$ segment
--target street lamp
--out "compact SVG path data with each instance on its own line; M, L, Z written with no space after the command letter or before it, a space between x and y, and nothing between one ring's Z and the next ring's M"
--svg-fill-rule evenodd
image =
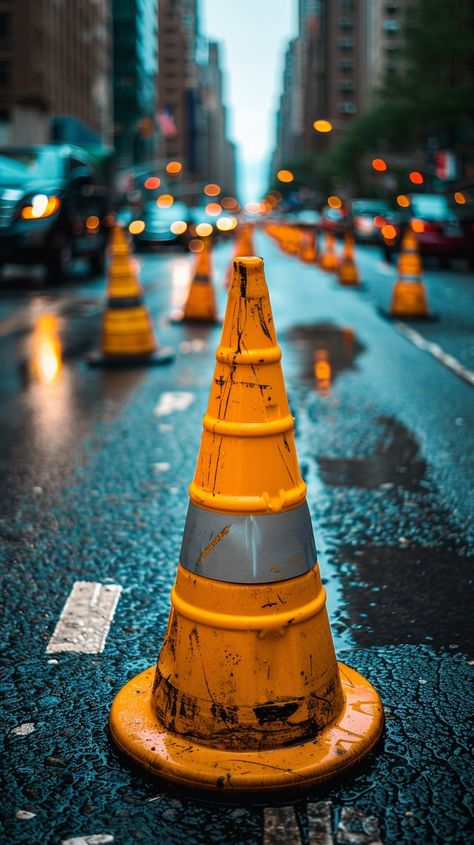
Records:
M318 119L313 122L313 127L316 132L324 134L332 132L334 127L332 122L328 120L324 119Z

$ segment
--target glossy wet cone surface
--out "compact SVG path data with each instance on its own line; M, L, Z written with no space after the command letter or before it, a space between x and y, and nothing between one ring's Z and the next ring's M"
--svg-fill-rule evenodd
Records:
M236 258L211 391L194 479L190 487L190 500L168 627L156 668L141 673L122 689L111 708L111 732L119 747L151 772L183 785L222 791L267 791L310 786L350 767L376 744L382 730L383 718L379 697L371 685L355 671L337 663L325 605L325 593L320 577L304 483L300 475L293 434L293 422L288 406L262 258Z
M393 317L412 319L429 319L430 317L425 286L422 280L422 265L416 235L409 227L402 238L401 250L397 265L398 277L393 289L389 313Z
M338 279L340 284L346 286L359 286L360 282L359 275L354 256L354 239L350 234L346 233L344 237L344 242L343 253L338 266Z
M186 321L209 322L217 322L217 314L215 296L212 280L212 271L211 248L209 241L204 241L204 246L203 251L197 254L195 268L182 316L182 320Z

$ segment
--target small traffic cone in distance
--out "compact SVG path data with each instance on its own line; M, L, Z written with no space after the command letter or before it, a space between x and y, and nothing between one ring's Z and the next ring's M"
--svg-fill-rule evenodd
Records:
M234 244L233 256L227 269L224 284L225 289L229 287L233 270L233 261L239 256L250 256L255 254L253 242L253 233L250 224L242 224L239 228Z
M308 229L301 230L300 253L300 259L307 263L316 263L317 259L317 253L315 245L315 239L316 237L314 232Z
M194 479L190 487L190 501L167 631L156 667L137 675L119 692L112 706L110 722L112 736L119 748L150 772L180 784L227 794L231 792L286 790L290 787L306 788L348 769L375 746L383 728L383 710L376 690L355 670L337 663L328 620L304 485L300 474L293 435L294 421L289 411L262 258L244 257L236 259L222 332Z
M115 367L169 364L175 357L172 349L160 350L149 312L143 301L143 294L127 238L120 226L114 228L109 249L110 261L108 272L107 299L106 307L102 322L100 350L90 355L87 360L90 366L105 367Z
M436 315L429 311L426 290L422 278L422 264L416 236L410 226L406 231L402 239L400 255L397 263L398 277L393 289L390 306L388 311L381 309L384 316L413 320L437 320Z
M344 236L343 253L340 259L338 267L338 280L341 285L358 287L360 284L360 280L358 271L354 257L354 238L350 233L346 232Z
M192 322L215 323L219 322L217 315L215 296L212 280L212 270L211 247L209 239L204 239L203 244L203 250L197 253L193 275L187 297L182 314L176 318L172 318L172 322Z
M335 240L335 235L331 232L325 232L323 236L323 246L320 252L319 259L319 267L327 272L336 272L338 264L335 248L336 241Z

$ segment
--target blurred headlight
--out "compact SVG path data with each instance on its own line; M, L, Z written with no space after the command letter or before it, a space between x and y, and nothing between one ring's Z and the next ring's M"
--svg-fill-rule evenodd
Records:
M22 219L40 219L51 216L53 214L59 209L60 203L60 199L56 196L48 196L44 194L38 194L33 197L30 205L25 206L21 212Z
M187 227L187 222L180 220L178 220L173 222L170 226L170 230L173 234L178 235L182 234L186 231Z
M202 237L206 237L212 234L213 228L212 224L206 223L201 223L196 226L196 232L198 236Z

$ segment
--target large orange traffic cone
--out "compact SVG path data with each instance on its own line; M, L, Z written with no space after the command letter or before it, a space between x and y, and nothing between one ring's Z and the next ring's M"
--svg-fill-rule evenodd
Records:
M215 296L212 280L211 246L207 238L203 242L203 248L201 252L197 253L194 271L188 294L182 314L173 319L174 322L181 322L185 321L213 323L219 322L217 315Z
M306 486L301 477L294 442L294 421L289 411L262 259L254 257L236 259L217 359L194 479L190 486L190 501L167 632L156 666L137 675L119 692L112 706L110 722L112 736L121 749L150 772L181 784L225 792L244 790L274 790L309 786L346 770L374 747L382 731L383 713L378 693L357 671L336 662L306 498Z
M110 261L108 272L107 303L102 322L101 343L100 351L94 353L88 357L88 363L92 366L105 366L109 367L164 364L171 362L175 357L172 349L159 350L148 309L143 302L142 290L131 254L128 240L122 228L116 226L112 233L111 242L109 249Z
M410 225L402 238L401 249L397 265L398 277L393 289L391 303L387 315L394 318L417 319L433 319L434 315L429 312L426 291L422 278L422 264L416 236Z
M340 259L338 267L338 279L340 284L346 286L360 286L360 280L358 271L354 256L354 239L352 235L346 232L344 236L343 254Z
M320 268L328 272L333 272L337 270L338 263L335 250L336 242L335 235L331 232L325 232L323 239L323 246L320 252L319 259L319 264Z

